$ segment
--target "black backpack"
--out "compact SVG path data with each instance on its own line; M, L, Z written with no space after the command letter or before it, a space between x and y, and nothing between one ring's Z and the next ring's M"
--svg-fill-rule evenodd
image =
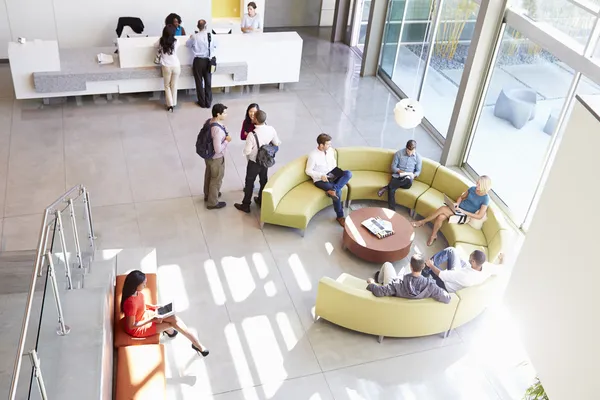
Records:
M201 157L205 159L210 159L214 156L215 152L211 132L211 128L215 126L221 126L217 122L210 123L211 119L208 119L204 124L199 133L196 143L196 153Z
M260 145L258 138L255 132L253 132L256 142L258 149L256 159L256 163L261 166L268 168L275 164L275 155L278 150L278 146L272 145L273 144Z

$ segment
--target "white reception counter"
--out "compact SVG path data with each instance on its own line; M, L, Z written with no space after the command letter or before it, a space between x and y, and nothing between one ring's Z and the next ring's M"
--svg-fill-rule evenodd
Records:
M70 49L59 49L56 41L34 41L23 44L11 42L8 50L14 86L17 99L43 98L103 94L159 91L164 89L160 68L154 64L158 37L118 39L119 54L113 54L115 48L105 47ZM227 87L243 85L298 83L301 63L302 40L296 32L279 32L244 35L214 35L218 66L212 78L212 87ZM192 57L188 47L180 46L178 53L182 66L182 72L178 84L178 89L193 89L195 85L191 70ZM95 55L102 52L114 56L114 64L98 65ZM187 40L188 36L180 39Z

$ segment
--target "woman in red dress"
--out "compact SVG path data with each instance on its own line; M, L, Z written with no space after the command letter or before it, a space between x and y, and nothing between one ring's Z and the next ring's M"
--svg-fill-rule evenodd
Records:
M241 140L246 140L247 136L254 131L255 127L254 122L254 114L260 109L259 105L255 103L251 103L247 109L245 118L242 125L241 132Z
M166 334L171 338L176 336L180 331L192 344L192 348L197 352L205 357L209 354L209 350L202 345L196 337L192 334L184 323L177 316L173 315L163 319L156 315L156 310L159 306L146 304L142 291L146 286L146 277L144 273L138 270L134 270L128 274L125 280L122 293L121 306L121 310L125 314L124 323L124 328L127 333L133 337L142 338L154 335L161 332Z

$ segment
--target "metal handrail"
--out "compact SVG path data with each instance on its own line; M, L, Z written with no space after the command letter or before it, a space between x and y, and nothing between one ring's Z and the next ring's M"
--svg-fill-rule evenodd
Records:
M17 354L14 366L12 379L8 399L15 400L16 398L20 372L22 364L22 359L24 355L25 345L35 290L39 271L41 276L42 261L45 257L46 242L48 238L49 232L47 228L49 215L55 213L59 205L64 202L68 202L74 192L77 193L76 198L82 195L87 196L87 189L82 185L76 185L67 191L45 209L41 226L36 255L35 262L28 294L24 317L22 323L21 334L17 349ZM91 210L87 209L89 217L91 223ZM93 232L91 232L91 239L93 240Z

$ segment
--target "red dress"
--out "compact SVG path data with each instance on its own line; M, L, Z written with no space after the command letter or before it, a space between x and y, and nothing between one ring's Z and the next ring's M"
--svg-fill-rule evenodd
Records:
M130 296L123 304L123 311L126 317L134 316L136 323L147 318L154 313L151 307L146 305L143 293L139 292L138 291L137 296ZM128 329L126 318L123 319L124 330L131 336L140 338L152 336L157 333L156 322L152 321L140 327L135 327L132 329Z
M250 122L246 122L246 120L245 119L242 125L241 134L240 133L241 140L246 140L247 136L246 133L254 132L255 126L254 124Z

